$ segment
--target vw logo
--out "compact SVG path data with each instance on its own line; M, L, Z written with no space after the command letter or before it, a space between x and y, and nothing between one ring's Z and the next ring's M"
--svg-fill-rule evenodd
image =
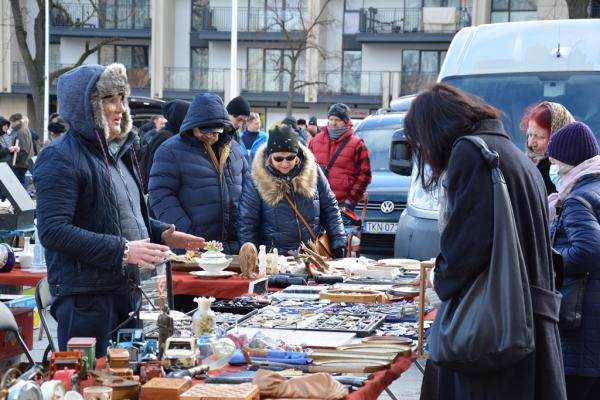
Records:
M394 203L391 201L383 201L380 207L381 211L385 214L389 214L393 212L394 210Z

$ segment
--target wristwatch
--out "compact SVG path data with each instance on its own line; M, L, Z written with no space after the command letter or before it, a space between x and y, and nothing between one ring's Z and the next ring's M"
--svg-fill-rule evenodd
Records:
M125 246L122 261L122 266L125 267L128 265L128 260L130 251L129 242L130 241L125 240Z

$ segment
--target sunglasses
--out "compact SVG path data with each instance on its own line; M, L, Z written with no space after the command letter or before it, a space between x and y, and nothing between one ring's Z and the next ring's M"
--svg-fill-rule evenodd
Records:
M285 161L283 160L290 161L290 162L295 160L297 156L295 155L292 155L284 157L280 156L274 156L273 159L274 161L279 163Z
M220 132L201 132L202 135L213 136L217 136L222 133Z

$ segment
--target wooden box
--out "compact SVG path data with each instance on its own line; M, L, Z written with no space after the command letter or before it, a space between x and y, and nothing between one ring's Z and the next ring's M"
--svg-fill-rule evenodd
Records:
M181 394L187 390L192 386L192 382L188 379L164 378L154 378L142 386L142 393L141 398L144 400L179 400Z
M260 400L260 394L258 386L250 383L246 383L244 384L198 384L191 388L181 395L180 399L183 400Z

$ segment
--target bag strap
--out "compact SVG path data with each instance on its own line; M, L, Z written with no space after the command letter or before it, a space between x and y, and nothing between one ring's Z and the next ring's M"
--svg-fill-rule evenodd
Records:
M284 196L294 211L304 224L307 228L310 234L313 241L316 241L317 238L313 230L300 212L294 203L288 195L287 193L284 193Z
M329 171L333 166L339 155L344 148L350 140L351 139L353 135L349 135L340 145L327 165L324 169L323 171L325 175L326 176L327 176Z

